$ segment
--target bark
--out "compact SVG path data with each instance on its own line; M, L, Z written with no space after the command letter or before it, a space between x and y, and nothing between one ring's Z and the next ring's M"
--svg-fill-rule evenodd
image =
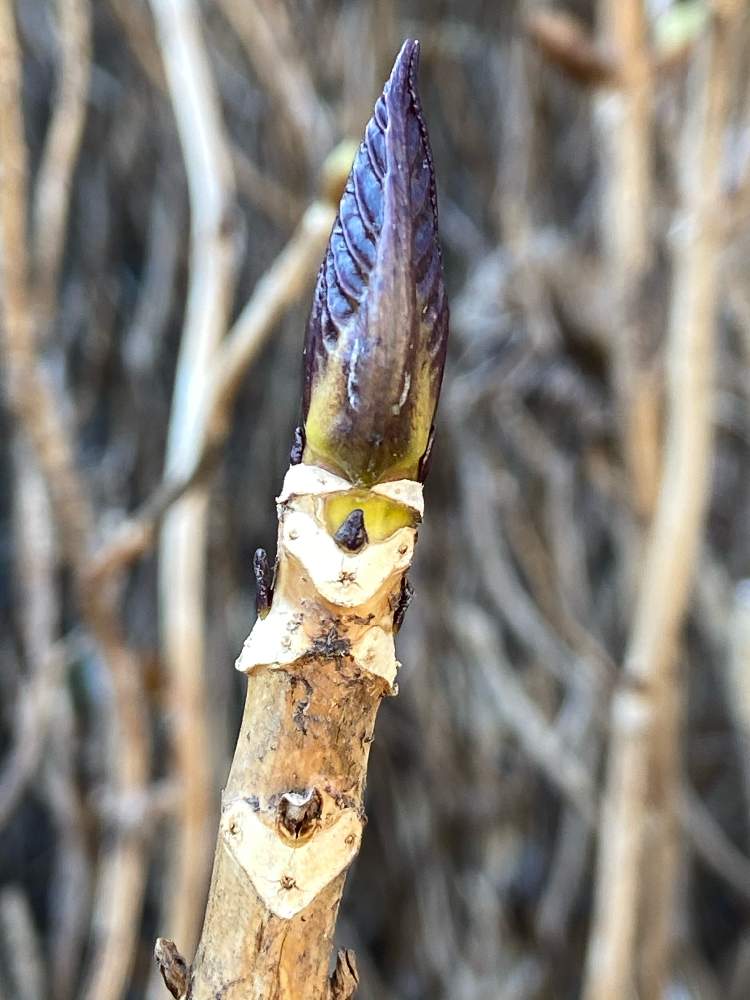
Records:
M307 998L314 1000L345 995L346 980L352 983L351 960L341 963L329 984L328 967L336 918L347 870L358 850L365 822L363 799L367 764L377 711L383 697L395 692L394 616L400 608L403 580L412 558L418 520L422 513L421 484L409 481L386 483L364 492L325 470L301 464L290 468L279 503L278 569L272 607L266 617L259 617L236 665L249 676L246 707L232 767L223 796L219 838L206 917L187 995L194 1000L218 996L228 1000ZM333 540L348 507L357 510L385 509L402 525L381 538L365 541L357 552L347 550L351 542Z

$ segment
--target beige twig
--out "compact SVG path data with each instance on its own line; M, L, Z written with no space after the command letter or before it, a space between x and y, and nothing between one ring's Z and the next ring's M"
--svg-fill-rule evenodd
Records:
M10 405L34 446L60 518L66 552L74 563L83 557L91 518L74 466L71 447L58 418L60 413L43 370L36 364L29 282L30 272L25 214L28 203L28 169L21 108L20 56L11 0L0 2L0 164L2 171L0 190L0 237L2 249L3 310L7 389Z
M592 823L596 817L591 776L587 768L571 749L562 743L553 725L548 722L514 675L504 664L504 658L486 616L474 606L466 605L456 617L461 629L460 638L472 655L484 686L495 704L503 722L518 741L523 751L567 801L571 802L587 823Z
M19 434L13 454L15 467L14 532L18 557L18 603L23 612L22 619L24 653L29 667L29 676L21 688L14 714L15 729L13 746L0 777L0 828L4 825L38 767L47 733L53 699L59 684L63 651L55 642L59 610L56 599L54 579L56 564L53 524L47 492L33 452Z
M228 406L235 397L247 369L291 303L296 302L312 282L317 262L323 250L335 217L335 208L331 202L316 201L309 207L289 244L258 283L251 298L243 310L217 353L211 372L210 405L206 424L208 441L212 442L225 432L228 415Z
M669 323L667 429L660 490L620 686L613 699L609 762L599 836L595 909L588 953L584 997L588 1000L627 996L633 972L649 762L658 721L661 689L677 686L675 657L698 554L708 489L711 430L711 383L720 232L716 216L720 200L720 152L727 117L731 40L742 5L734 0L716 6L711 26L694 68L696 89L684 130L684 213L679 225ZM661 859L663 919L651 922L645 996L656 996L666 973L676 858L670 848ZM670 816L676 815L674 774L664 772Z
M86 118L86 107L91 67L91 12L89 0L57 0L60 47L60 62L51 122L48 129L36 184L32 221L32 242L34 261L34 285L37 328L43 336L48 332L53 316L69 211L72 179Z
M10 970L14 988L13 997L17 1000L43 1000L47 994L45 982L46 978L39 938L27 897L17 887L7 887L0 894L0 944Z
M52 923L49 947L51 991L52 1000L73 1000L87 934L91 889L91 878L88 853L86 818L76 784L77 747L76 742L76 721L70 691L62 687L53 705L49 741L50 751L45 759L42 771L43 782L58 837L54 873L50 888Z
M220 0L220 7L244 48L259 78L268 91L312 168L317 168L331 144L332 134L328 113L318 98L304 58L304 52L294 36L287 12L280 0L258 0L250 4L237 0Z
M165 465L167 479L184 479L196 464L208 398L206 374L227 326L234 295L235 249L232 224L235 194L230 155L224 133L219 102L203 42L196 4L179 0L151 0L187 175L191 216L190 247L190 279L170 417ZM162 524L159 551L159 596L162 639L168 680L169 715L176 776L182 791L174 828L175 841L171 853L171 870L166 874L167 912L164 929L191 953L197 940L201 907L207 883L211 851L211 751L207 728L204 677L204 591L208 490L199 487L170 507Z
M139 65L145 77L157 92L163 93L166 88L164 70L159 54L147 10L138 0L109 0L109 5L123 33L129 48L135 60Z
M602 189L600 223L606 279L609 285L614 313L611 331L612 370L622 429L622 449L629 482L633 512L642 526L646 528L653 512L658 484L659 442L658 383L653 372L648 340L647 307L642 293L653 254L650 220L652 208L652 139L653 85L648 44L648 24L644 0L600 0L599 9L603 42L617 54L621 88L598 97L597 108L601 156ZM625 559L629 591L633 589L634 567L638 565L637 545L626 546L632 557Z
M287 245L260 281L223 343L218 347L207 377L207 401L203 424L197 434L197 450L192 467L182 478L165 479L134 515L128 518L95 556L90 567L91 579L98 582L136 559L151 547L155 531L169 507L202 480L210 471L228 432L231 409L247 370L284 314L304 293L312 283L316 265L325 247L335 215L334 204L319 199L310 206Z
M532 10L525 20L525 30L547 60L556 65L572 79L583 85L595 87L614 87L620 84L620 66L613 54L591 37L585 25L577 17L563 10L539 8Z
M263 172L239 143L233 142L232 147L232 158L238 193L249 200L260 212L272 219L285 231L299 219L304 209L304 204L272 176ZM109 0L110 7L123 32L131 52L146 78L157 93L168 98L168 86L149 18L144 7L130 0Z
M64 420L65 409L37 359L29 287L29 270L26 210L28 205L27 160L21 111L21 61L11 0L0 1L0 199L0 243L2 247L2 289L3 325L8 397L13 415L30 440L49 492L65 555L74 572L82 614L107 663L113 685L117 715L117 751L113 756L117 786L123 793L141 787L148 772L148 734L142 710L138 665L119 633L115 600L112 588L88 589L85 569L94 534L94 514L77 469L70 435ZM120 837L108 854L98 908L99 930L93 961L96 1000L119 997L132 960L145 872L142 850L136 836Z
M729 648L726 669L727 698L731 715L737 734L744 785L746 814L750 817L750 581L746 579L738 584L734 590L729 627Z
M245 197L262 213L273 220L286 233L289 227L297 223L304 211L305 203L283 185L260 169L245 151L235 144L233 151L233 163L239 193Z

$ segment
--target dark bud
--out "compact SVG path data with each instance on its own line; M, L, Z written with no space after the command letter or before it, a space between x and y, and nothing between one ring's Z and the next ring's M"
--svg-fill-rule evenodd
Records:
M264 618L270 610L273 594L272 580L273 576L267 553L263 548L258 548L254 555L253 568L256 584L256 611L259 617Z
M355 508L346 518L334 535L334 539L339 546L351 552L358 552L369 542L365 526L363 509Z
M355 158L319 275L306 335L303 409L305 436L304 461L324 467L358 485L369 486L382 481L419 477L439 396L446 351L448 316L437 224L437 199L430 144L417 90L418 42L405 41Z
M418 470L418 480L423 483L425 482L430 470L432 461L433 448L435 429L433 424L430 430L426 449L419 463Z
M294 428L293 437L293 443L290 452L290 465L296 465L302 462L305 444L304 429L300 425Z
M414 589L406 577L402 579L401 589L394 613L393 621L394 633L399 631L403 623L406 613L412 601L414 594Z
M164 982L171 995L176 998L184 996L188 987L189 975L189 969L185 960L181 955L173 941L163 938L157 938L154 951L155 958Z
M316 788L310 788L300 792L291 791L283 794L279 802L277 813L280 828L288 838L299 842L308 839L315 829L322 812L322 797Z

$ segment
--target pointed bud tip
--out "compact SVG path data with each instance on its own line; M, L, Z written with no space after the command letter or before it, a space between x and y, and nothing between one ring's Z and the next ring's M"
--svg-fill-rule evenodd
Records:
M306 335L304 400L305 461L323 466L361 485L400 478L419 478L438 400L445 356L448 317L437 225L437 200L431 150L417 89L419 42L405 40L355 157L319 275Z

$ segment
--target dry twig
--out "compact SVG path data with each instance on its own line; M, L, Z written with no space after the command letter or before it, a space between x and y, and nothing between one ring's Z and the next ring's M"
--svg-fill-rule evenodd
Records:
M233 227L234 187L229 150L224 135L220 108L202 38L196 4L177 0L153 0L152 6L187 173L191 215L190 281L172 402L165 466L169 479L185 477L195 464L207 400L205 373L226 330L234 293L235 253ZM195 489L169 509L162 525L159 552L159 595L163 648L168 675L172 747L181 794L171 858L167 929L189 952L194 948L210 858L211 773L204 680L204 584L208 490Z
M44 149L37 179L33 206L32 241L34 264L34 292L37 329L43 338L47 335L53 319L67 226L71 187L85 121L91 65L91 10L89 0L58 0L60 51L60 66L53 107L53 116L47 132Z
M708 486L712 423L711 395L720 231L716 221L720 198L720 154L728 110L728 88L732 47L742 6L734 0L724 0L717 8L694 71L697 90L684 131L685 204L679 233L671 303L668 354L668 413L662 479L620 685L612 703L612 732L607 779L599 836L595 914L589 946L585 992L586 1000L604 1000L626 995L636 966L634 953L649 762L662 723L657 714L668 690L670 699L679 697L676 655L700 543ZM654 779L663 783L667 821L672 828L659 861L661 915L653 922L644 965L646 997L661 996L667 972L675 871L676 766L666 762L677 753L673 745L668 755L658 754L663 771Z

